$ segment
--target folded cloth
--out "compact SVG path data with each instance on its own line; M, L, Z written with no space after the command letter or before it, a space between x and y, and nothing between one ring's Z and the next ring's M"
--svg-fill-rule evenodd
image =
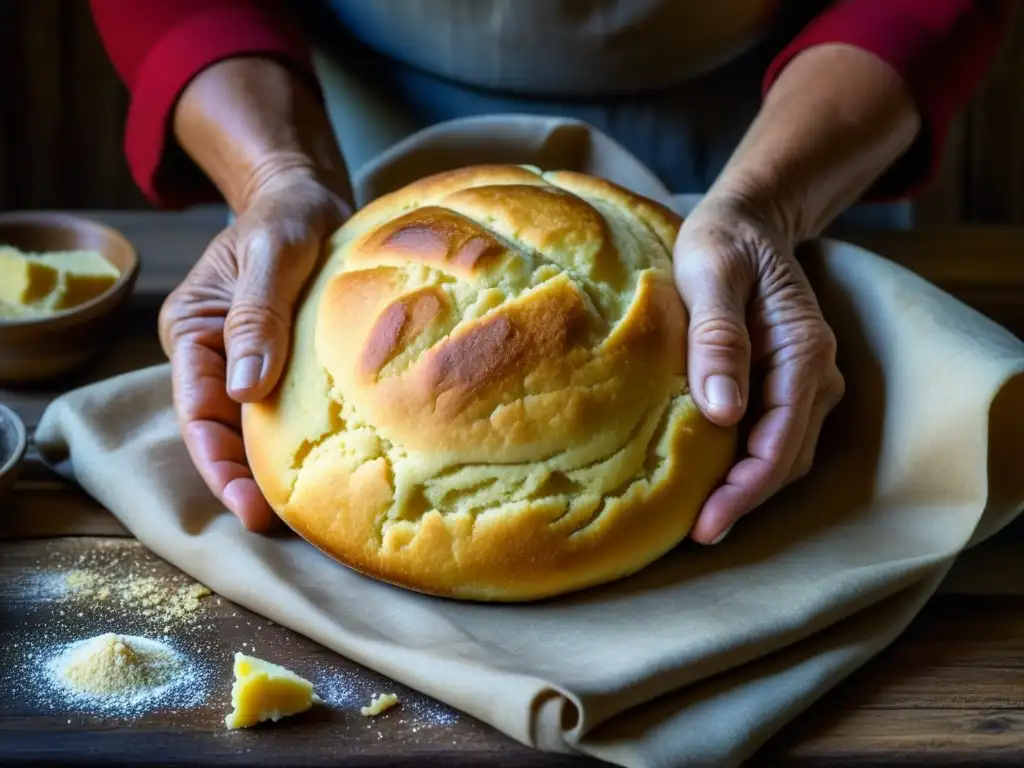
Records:
M373 581L340 566L297 537L250 535L211 497L189 460L173 413L168 366L156 366L87 386L57 399L45 413L36 438L43 455L105 505L145 546L225 597L387 676L485 721L519 741L547 751L582 752L627 767L739 766L774 733L898 635L934 592L959 553L1000 529L1024 508L1024 342L925 281L877 255L832 239L807 246L801 258L836 335L849 392L826 426L813 472L740 522L721 545L702 548L689 541L636 576L579 594L532 605L471 605L427 597ZM444 123L403 141L365 168L356 180L360 201L372 199L423 175L469 163L512 162L592 172L669 204L673 202L656 178L622 148L585 124L554 119L497 116Z

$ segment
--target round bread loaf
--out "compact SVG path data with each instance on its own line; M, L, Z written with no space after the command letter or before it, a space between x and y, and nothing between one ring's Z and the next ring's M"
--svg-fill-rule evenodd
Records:
M475 166L422 179L365 206L335 234L299 306L287 370L271 398L243 409L243 429L252 472L271 506L292 529L328 555L361 573L420 592L466 600L519 601L544 598L621 578L650 564L686 537L704 500L730 468L736 431L717 427L703 417L688 393L685 371L686 312L672 280L671 253L681 220L668 209L603 180L573 172L550 172L522 166Z

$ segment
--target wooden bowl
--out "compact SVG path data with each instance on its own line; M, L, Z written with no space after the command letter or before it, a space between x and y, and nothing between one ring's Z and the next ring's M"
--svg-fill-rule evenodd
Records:
M12 212L0 214L0 245L7 245L29 252L68 250L92 250L98 252L118 269L120 277L107 291L87 302L43 317L0 318L0 382L12 384L38 381L52 378L68 372L92 358L107 343L113 321L134 287L139 271L139 256L128 239L118 231L92 220L69 214L45 212Z
M0 404L0 499L12 489L20 473L27 446L27 431L21 419L10 409Z

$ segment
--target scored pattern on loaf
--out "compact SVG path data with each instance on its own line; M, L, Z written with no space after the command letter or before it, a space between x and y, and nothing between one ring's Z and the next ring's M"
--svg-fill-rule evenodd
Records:
M489 424L525 399L617 386L616 371L598 364L588 380L553 385L552 378L528 375L544 363L535 356L576 355L582 360L636 330L622 327L643 281L646 295L658 283L671 291L671 259L666 245L640 216L599 199L583 197L551 182L551 175L534 174L537 183L468 187L414 208L350 240L323 305L319 328L335 319L339 302L348 325L370 327L351 331L359 349L338 351L333 333L316 356L327 364L332 400L341 404L332 432L303 447L293 463L297 478L303 466L343 454L362 464L381 460L395 490L393 503L378 514L375 530L380 546L389 533L392 546L408 542L422 516L431 510L450 515L515 511L508 508L545 499L551 503L551 524L564 526L570 534L584 530L608 503L650 479L665 457L657 454L676 400L685 393L685 377L675 372L649 392L637 392L631 397L653 396L623 428L618 424L609 439L592 438L589 445L539 447L550 440L525 441L531 453L524 461L496 464L458 445L410 445L398 425L367 417L378 407L373 388L410 370L441 343L460 337L464 340L421 366L431 378L423 408L455 416L488 385L517 384L472 417L475 424ZM664 343L671 316L648 318L650 341ZM332 371L351 374L341 386ZM543 320L531 324L531 315L544 311ZM650 305L662 311L665 301Z
M243 408L243 427L252 473L275 511L304 538L356 570L422 591L474 599L531 599L608 580L639 569L684 539L702 501L730 463L735 434L704 421L688 393L685 372L685 312L672 278L671 251L681 220L663 207L595 177L516 166L477 166L421 179L364 207L336 233L298 309L288 365L273 396Z
M373 529L378 547L389 533L393 547L411 540L423 515L433 510L445 515L468 514L475 525L478 513L513 513L524 503L549 501L550 524L558 526L565 535L577 535L598 519L607 505L633 492L640 493L662 468L669 454L668 426L686 412L685 388L681 382L672 399L655 407L641 420L625 445L609 456L578 466L564 460L565 453L537 462L514 464L454 464L434 473L417 471L408 464L417 461L366 426L322 435L318 440L305 443L293 467L299 470L308 463L326 460L332 471L339 456L352 460L351 472L374 462L383 462L385 473L394 479L393 503L379 513ZM425 468L438 466L427 459L419 466ZM339 429L346 429L346 421L338 420Z

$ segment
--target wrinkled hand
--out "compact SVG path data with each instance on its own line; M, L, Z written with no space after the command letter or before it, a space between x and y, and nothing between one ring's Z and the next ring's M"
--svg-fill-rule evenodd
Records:
M844 396L845 382L836 365L836 339L823 317L810 284L795 257L793 244L764 217L739 200L707 197L683 224L675 248L676 283L689 313L688 368L691 391L700 409L711 421L724 426L735 425L748 412L752 417L746 452L704 504L690 537L700 543L718 543L736 522L782 488L810 471L824 420ZM750 403L752 389L760 389L760 402ZM752 374L759 385L752 388Z
M290 171L269 176L251 196L235 222L214 239L183 283L169 296L160 313L159 328L162 346L172 363L174 404L186 446L197 469L210 489L250 530L267 530L276 518L256 484L247 463L241 431L241 403L260 400L273 389L286 362L294 304L317 262L322 244L352 211L346 203L306 172Z

